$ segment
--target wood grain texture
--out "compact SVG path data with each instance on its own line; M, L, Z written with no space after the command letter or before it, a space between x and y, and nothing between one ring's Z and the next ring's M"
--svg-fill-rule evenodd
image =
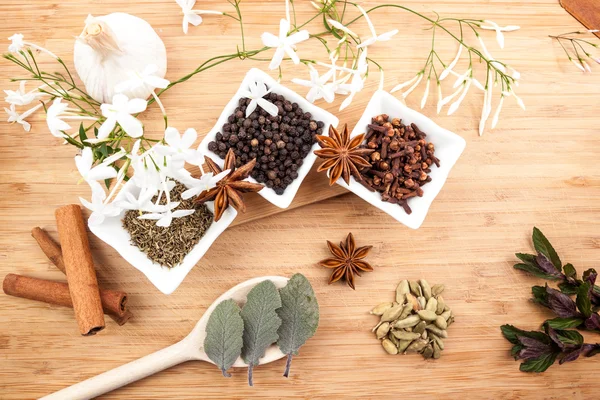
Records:
M505 51L493 44L493 31L486 37L490 51L514 65L523 75L519 91L528 107L526 113L507 100L498 128L479 137L476 132L483 98L470 94L457 114L436 116L434 103L422 112L467 139L467 146L420 230L411 231L353 195L346 195L227 229L172 296L163 295L105 244L90 236L99 281L103 288L127 291L134 318L121 328L109 319L105 330L94 337L80 337L72 310L0 295L0 399L19 399L39 397L172 344L186 335L213 300L237 283L255 276L301 272L311 280L321 306L321 323L317 333L294 359L290 379L282 378L285 360L255 369L255 388L247 388L245 370L234 371L234 378L224 380L216 368L202 363L186 363L107 395L104 399L291 398L422 398L515 399L597 399L598 357L552 368L542 375L521 374L509 354L510 345L500 335L499 326L506 322L532 330L551 314L528 301L531 286L544 283L512 269L515 251L529 250L531 229L535 224L550 238L564 261L573 263L579 271L600 265L600 168L599 73L581 74L565 58L561 48L546 35L582 29L554 0L480 2L473 0L407 0L402 3L424 12L435 10L445 16L485 18L523 28L508 35ZM0 124L0 277L11 272L48 279L64 279L29 236L32 227L40 225L57 238L53 210L88 194L88 188L79 185L71 148L63 146L48 134L43 122L35 119L32 133L26 134L19 127ZM172 1L94 1L83 4L73 0L27 2L8 0L0 5L4 18L0 38L20 31L30 40L49 47L70 62L73 35L77 34L87 13L130 12L150 21L164 40L169 53L169 79L181 76L209 57L233 50L238 42L238 28L233 21L206 16L204 23L183 36L178 6ZM418 356L386 356L370 332L377 319L367 313L372 305L392 299L397 281L407 278L446 283L445 298L457 315L441 360L424 363ZM207 133L248 68L265 64L246 60L225 64L166 93L164 101L171 119L180 130L190 126ZM386 89L409 78L423 64L431 38L421 22L405 13L380 12L373 17L379 30L400 28L399 39L375 46L370 54L386 68ZM325 240L340 240L351 230L359 244L375 245L368 259L376 270L358 279L355 293L342 284L326 286L329 271L315 264L328 255ZM244 1L250 49L257 46L263 30L273 31L284 12L283 1ZM327 108L353 127L377 84L376 72L348 110L337 114L339 100ZM301 204L339 193L339 189L328 191L325 177L312 174L301 190ZM259 197L247 219L257 219L272 212ZM161 119L153 107L144 121L159 136ZM0 87L11 88L7 80L16 70L2 62ZM225 9L225 1L200 1L198 8ZM307 75L305 70L284 69L284 79ZM297 1L301 19L307 16L310 5ZM422 87L407 103L416 108L422 95ZM440 52L451 59L456 47L451 46ZM599 342L598 336L586 334L587 341ZM366 25L355 27L366 34Z
M591 30L596 30L600 29L600 3L598 2L582 0L560 0L560 4L575 18L583 24L587 28ZM593 33L600 38L600 32Z

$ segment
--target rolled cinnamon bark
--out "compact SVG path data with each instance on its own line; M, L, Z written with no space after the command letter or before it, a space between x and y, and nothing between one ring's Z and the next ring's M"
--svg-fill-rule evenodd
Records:
M104 312L108 315L120 325L126 323L133 315L130 311L126 309L127 295L125 292L119 291L105 290L100 287L100 295ZM41 249L55 266L65 273L65 269L60 246L49 236L47 232L39 227L34 227L31 233L38 243ZM27 296L18 296L28 298ZM72 305L67 306L72 307Z
M23 276L15 274L9 274L4 278L3 287L4 292L8 295L42 302L50 304L73 308L73 304L71 298L68 285L65 283ZM100 294L104 313L111 316L119 325L123 325L133 315L124 308L127 301L126 293L110 290L101 290Z
M58 208L55 212L57 227L62 246L61 246L69 290L80 332L83 335L93 335L105 328L104 317L97 279L89 246L87 234L80 206L73 204Z

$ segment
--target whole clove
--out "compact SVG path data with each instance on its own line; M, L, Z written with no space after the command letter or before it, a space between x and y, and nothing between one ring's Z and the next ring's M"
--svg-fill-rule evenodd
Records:
M435 149L433 144L426 141L426 134L418 128L417 124L403 125L401 119L396 118L390 119L388 115L382 114L372 118L365 136L365 142L361 147L375 150L370 156L371 167L360 171L362 179L361 184L371 191L379 192L383 201L400 205L408 215L413 213L407 201L414 197L422 197L424 193L422 187L431 181L430 173L432 165L440 167L440 160L434 155Z

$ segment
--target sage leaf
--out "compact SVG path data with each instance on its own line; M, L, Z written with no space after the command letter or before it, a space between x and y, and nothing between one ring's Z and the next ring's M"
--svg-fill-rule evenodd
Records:
M229 299L219 303L210 316L206 328L206 337L204 341L204 349L209 358L219 367L225 377L231 376L227 371L235 362L241 353L243 342L244 323L240 314L240 308L234 300Z
M577 307L581 313L585 318L589 318L592 314L592 307L590 298L590 294L591 286L589 282L585 282L579 286L576 299L576 303Z
M261 357L263 357L267 348L278 340L278 336L277 331L281 324L281 320L276 311L281 305L281 299L278 291L272 281L265 280L251 289L247 296L247 301L241 311L241 316L243 320L244 324L242 357L248 365L248 380L249 386L253 386L253 368L258 365Z
M558 317L553 319L547 320L545 323L550 327L554 329L567 329L576 327L584 323L584 319L575 317L566 318L562 318Z
M554 249L548 240L538 228L534 227L533 232L532 238L534 246L537 252L542 254L545 258L549 260L559 273L562 265L559 257Z
M285 287L280 290L282 306L276 311L282 321L278 331L279 338L277 343L281 351L288 356L285 369L283 376L288 377L291 365L293 355L297 355L300 347L310 338L314 335L317 329L319 321L319 306L311 284L302 274L295 274L290 279Z

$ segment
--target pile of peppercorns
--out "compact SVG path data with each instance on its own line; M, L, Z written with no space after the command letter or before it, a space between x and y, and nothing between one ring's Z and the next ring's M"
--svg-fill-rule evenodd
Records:
M238 106L233 114L228 117L228 122L223 125L221 133L217 133L214 141L209 142L208 149L224 159L229 149L233 148L236 158L236 168L254 159L258 161L251 175L256 181L274 190L276 194L281 195L292 181L298 177L298 171L316 140L314 135L322 135L324 123L313 119L311 114L302 110L297 103L292 103L281 95L270 93L263 97L278 107L278 115L272 116L259 106L246 118L246 109L251 100L243 98L239 100Z

